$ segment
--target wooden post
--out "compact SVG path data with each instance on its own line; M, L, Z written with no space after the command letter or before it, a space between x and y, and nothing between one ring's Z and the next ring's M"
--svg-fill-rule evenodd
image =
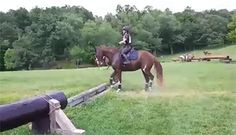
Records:
M31 131L32 134L46 134L50 133L50 120L48 115L47 117L41 118L39 120L32 122L32 126Z
M6 131L28 123L33 121L32 128L39 131L44 127L46 132L50 126L48 124L48 128L42 123L47 123L47 118L49 122L49 114L48 116L49 110L49 105L48 101L51 99L55 99L59 101L61 106L61 109L64 109L67 105L67 99L64 93L62 92L54 92L54 93L41 96L30 98L16 102L9 104L4 105L0 105L0 132Z
M85 135L85 130L80 129L76 129L75 127L72 123L60 108L60 105L59 101L55 100L56 99L51 99L50 101L49 99L50 109L49 115L50 119L50 129L51 133L55 133L65 135Z

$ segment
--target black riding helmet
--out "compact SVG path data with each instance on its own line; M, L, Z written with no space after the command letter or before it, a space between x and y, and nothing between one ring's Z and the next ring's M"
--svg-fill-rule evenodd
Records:
M125 26L121 29L124 30L128 33L130 33L130 27L129 26Z

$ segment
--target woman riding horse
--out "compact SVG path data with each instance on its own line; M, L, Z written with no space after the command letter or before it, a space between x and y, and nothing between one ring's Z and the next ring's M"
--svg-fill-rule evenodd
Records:
M161 87L163 83L163 76L162 67L159 61L156 60L154 56L150 53L146 51L138 51L138 54L137 59L130 62L127 56L128 52L132 49L132 45L130 33L130 27L126 26L122 27L122 32L123 40L119 42L119 44L123 44L123 47L120 53L120 50L116 48L106 47L100 47L96 48L96 61L98 65L103 65L104 63L104 56L109 59L109 63L108 64L112 66L114 70L115 71L111 74L110 83L112 86L114 79L118 84L118 92L121 88L121 82L122 76L121 78L122 71L134 71L140 69L141 69L146 81L145 86L145 90L152 87L152 82L154 78L153 74L151 73L151 69L153 65L154 65L158 79L159 79L158 83ZM115 79L116 74L118 76L118 80L115 80ZM120 55L121 56L125 59L124 63Z
M123 38L122 41L119 42L120 45L124 45L123 46L121 53L122 57L126 60L122 63L125 64L129 64L130 62L127 56L128 52L132 49L132 43L130 33L130 27L128 26L124 26L122 29L122 34Z
M138 58L136 59L129 63L131 64L124 65L123 66L122 61L120 58L120 50L116 48L108 47L97 47L96 50L96 61L98 65L103 65L104 63L103 56L107 57L109 60L108 64L111 65L114 70L115 71L111 74L110 83L112 86L114 79L118 84L118 88L117 92L119 92L121 89L121 85L122 79L121 74L122 76L122 71L134 71L140 69L141 69L142 72L144 76L146 82L145 85L145 90L149 89L147 88L151 89L154 78L153 74L151 73L151 69L154 64L154 66L156 70L157 79L158 78L157 82L161 87L163 84L163 75L162 66L158 60L156 60L155 56L154 56L150 53L146 51L138 51ZM119 78L115 79L115 77L116 76Z

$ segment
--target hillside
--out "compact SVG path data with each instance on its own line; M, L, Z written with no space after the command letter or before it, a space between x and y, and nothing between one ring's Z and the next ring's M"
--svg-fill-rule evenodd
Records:
M192 51L179 53L172 55L165 55L160 58L161 61L171 61L172 59L176 59L181 55L186 54L190 54L188 53L192 54L197 57L202 56L204 55L203 51L207 50L209 52L213 54L211 55L229 55L231 59L232 58L234 60L236 60L236 45L231 45L229 46L224 47L220 48L208 49L203 49Z

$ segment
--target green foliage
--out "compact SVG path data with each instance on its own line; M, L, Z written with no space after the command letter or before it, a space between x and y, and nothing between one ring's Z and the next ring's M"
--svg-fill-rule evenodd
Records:
M44 9L36 7L29 11L23 8L15 10L10 10L6 13L0 12L0 46L4 41L8 41L7 47L1 47L0 56L0 70L4 70L4 55L7 49L13 49L16 55L23 55L20 59L24 66L19 67L15 69L26 69L30 67L35 68L46 68L55 67L56 61L71 61L71 59L82 59L87 64L92 63L94 58L95 48L100 45L104 45L120 47L118 43L121 39L121 28L125 25L131 26L131 33L133 45L136 49L147 50L156 55L176 53L182 51L187 51L214 45L214 46L236 41L234 24L235 17L231 18L232 12L225 10L208 10L201 12L197 12L188 7L184 11L173 14L169 9L162 11L154 9L150 6L146 6L143 10L139 10L134 6L126 5L124 6L118 5L116 14L108 14L104 17L93 16L92 13L83 7L75 6L52 7ZM228 34L228 29L230 30Z
M0 71L5 70L5 63L4 58L5 52L10 46L9 47L10 44L8 40L1 41L0 39Z
M9 49L5 52L5 56L4 58L6 69L12 70L13 69L30 69L33 62L35 62L36 58L34 57L38 56L32 52L31 49L31 45L32 43L29 37L22 37L11 44L13 45L13 49Z
M53 51L56 56L64 55L65 53L66 48L69 48L75 42L73 42L75 39L75 31L74 31L72 26L66 22L57 22L55 27L55 31L53 31L48 39L48 45L50 45L51 46Z
M98 27L96 23L97 22L92 21L88 21L88 23L87 21L81 31L82 39L83 37L84 46L89 46L96 47L94 46L98 45L97 40L97 35L98 37L97 30L98 32Z
M97 41L98 45L103 45L101 44L109 45L113 45L118 43L118 42L121 38L121 37L120 33L114 30L109 23L103 22L105 23L101 23L99 27L97 32L98 36Z
M156 20L152 14L145 14L141 19L142 24L141 22L138 26L137 24L137 26L134 32L135 32L134 37L134 44L135 48L140 49L142 49L150 51L154 53L161 49L161 38L159 37L159 33L160 25L158 21Z
M16 39L17 41L18 35L17 27L16 26L12 24L7 22L4 22L0 24L0 40L7 40L11 43L15 41Z
M180 27L179 23L174 15L172 15L172 13L168 11L165 11L164 14L160 15L160 27L161 25L160 32L160 36L162 39L162 44L165 45L166 49L168 47L170 49L170 53L173 54L174 52L174 48L173 48L177 31L181 28Z
M230 31L227 36L229 40L235 42L236 40L236 14L234 14L232 18L232 20L228 25L228 27Z
M85 52L87 51L82 48L78 46L75 46L71 48L70 51L70 56L73 58L71 59L83 61L84 62L85 60L85 63L87 59L88 60L90 58L89 53Z
M120 36L118 32L113 29L109 23L103 22L102 23L91 21L87 21L84 26L81 30L81 34L83 41L81 46L82 50L86 50L84 56L88 58L87 61L93 61L95 54L95 50L96 46L104 45L108 45L110 46L118 43ZM85 55L89 55L89 57L88 57Z
M31 24L30 15L28 11L24 8L20 8L14 11L13 9L11 13L12 14L14 18L14 22L18 28L21 28L19 29L24 30L26 26L29 26Z
M9 69L16 69L17 67L21 67L22 65L21 66L18 60L19 57L16 55L18 55L16 51L17 50L12 49L8 49L5 53L5 58L4 56L5 64L6 68Z

